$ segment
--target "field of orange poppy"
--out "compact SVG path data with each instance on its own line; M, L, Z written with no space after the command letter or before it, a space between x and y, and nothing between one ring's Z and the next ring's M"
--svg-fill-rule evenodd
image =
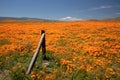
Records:
M22 22L14 21L12 22L1 22L0 25L0 72L3 71L0 75L0 77L1 79L7 76L14 80L22 80L26 79L31 80L57 80L55 79L62 80L106 80L104 79L119 80L120 78L120 22L110 21L88 21L66 22ZM30 75L25 75L25 71L26 71L30 61L37 47L41 34L40 30L45 30L46 34L46 47L49 59L50 59L50 64L47 66L39 66L40 58L37 61L36 65L32 71ZM6 70L7 70L8 75L4 76L1 77Z

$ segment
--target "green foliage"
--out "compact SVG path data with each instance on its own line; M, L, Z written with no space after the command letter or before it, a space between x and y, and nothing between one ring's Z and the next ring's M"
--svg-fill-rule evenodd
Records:
M29 78L26 74L25 76L25 70L26 72L30 59L31 61L31 57L30 53L28 53L21 55L20 52L15 51L13 52L8 52L8 54L2 55L0 55L0 62L1 62L0 66L0 70L6 70L10 71L10 75L9 73L11 80L30 80L30 76Z
M12 43L7 39L3 38L5 39L1 39L0 42L0 46L7 44L8 44Z
M3 69L4 67L5 60L5 56L4 55L0 55L0 61L1 65L0 63L0 69Z
M115 40L116 39L106 38L102 41L110 42L114 42Z
M67 41L62 38L61 38L57 41L57 45L60 46L66 46L67 42Z
M46 67L42 66L42 63L40 63L42 59L42 55L39 55L37 59L36 63L32 71L33 73L34 71L34 74L30 73L32 74L26 75L26 73L27 69L32 58L33 54L33 52L29 53L26 53L21 55L20 52L16 51L14 52L9 52L8 54L4 55L0 55L0 62L3 62L1 63L0 64L0 70L6 70L10 71L9 75L11 80L45 80L45 77L48 75L55 75L54 79L49 79L52 80L106 80L104 73L105 75L105 68L103 68L99 66L94 67L95 70L87 71L85 70L87 69L83 69L79 70L75 69L71 72L67 69L68 67L68 65L64 64L66 65L61 65L60 60L64 57L68 55L60 55L56 57L54 57L54 52L50 51L47 51L46 53L46 57L49 63L49 65L45 66ZM117 79L118 80L120 79L120 77L115 75L109 75L112 77L109 79L113 80ZM91 61L88 57L88 60L86 60L86 64L87 63L92 65L93 61ZM115 69L113 70L117 70L116 67L117 66L119 66L119 64L115 64L117 65L114 65ZM80 52L82 56L82 52ZM82 63L78 65L84 64ZM107 67L110 66L109 64ZM108 75L110 74L108 73L107 73ZM32 76L34 77L31 77Z
M33 80L29 77L31 76L26 75L21 69L17 69L17 70L11 72L10 76L11 78L11 80Z
M46 55L47 60L54 60L54 56L52 51L48 51L47 50Z
M86 77L87 79L87 74L86 70L76 70L78 71L74 71L72 75L72 80L87 80Z

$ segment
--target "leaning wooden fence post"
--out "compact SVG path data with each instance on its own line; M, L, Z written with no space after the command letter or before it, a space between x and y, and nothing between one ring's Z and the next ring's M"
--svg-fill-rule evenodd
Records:
M36 60L39 52L39 53L40 49L42 46L43 45L43 41L45 43L44 39L45 40L45 31L44 30L42 30L42 34L37 49L36 49L36 52L34 53L33 57L29 65L28 70L27 70L26 74L29 74L31 71L35 63ZM45 50L44 53L47 50L43 48ZM44 44L44 45L46 45ZM44 54L45 54L45 53Z

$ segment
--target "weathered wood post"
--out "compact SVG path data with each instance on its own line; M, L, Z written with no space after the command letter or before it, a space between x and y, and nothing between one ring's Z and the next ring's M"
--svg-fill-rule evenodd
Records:
M42 48L43 49L42 51L44 52L44 56L46 51L46 48L45 48L45 41L44 40L45 40L45 31L43 30L41 32L42 34L39 43L35 53L34 53L33 57L30 63L27 71L26 74L29 74L31 71L34 65L41 47L44 47L44 48ZM44 44L43 44L44 41ZM44 46L43 46L44 45Z
M45 55L46 51L46 45L45 36L44 36L42 44L42 59L45 60L46 60L46 53ZM45 35L45 31L43 29L41 32L41 36L44 32Z

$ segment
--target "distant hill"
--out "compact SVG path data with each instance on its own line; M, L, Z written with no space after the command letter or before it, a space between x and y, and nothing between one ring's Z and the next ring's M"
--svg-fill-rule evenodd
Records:
M52 20L45 19L33 18L23 17L17 18L19 17L0 17L1 22L2 21L6 21L9 20L16 21L20 20L21 21L50 21Z
M111 18L99 19L88 19L88 21L120 21L120 17L114 17L116 18Z
M113 18L101 19L104 21L120 21L120 17L115 17L117 18Z
M36 18L22 17L0 17L0 21L4 22L8 22L21 21L52 21L56 22L57 21L61 21L59 20L52 20L44 19ZM113 18L99 19L89 19L86 21L120 21L120 17L115 17L117 18Z
M97 19L88 19L88 21L100 21Z

